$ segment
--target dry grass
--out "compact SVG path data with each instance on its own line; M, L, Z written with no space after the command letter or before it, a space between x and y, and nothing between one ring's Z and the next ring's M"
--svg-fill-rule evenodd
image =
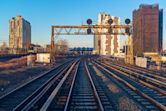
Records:
M14 68L18 67L25 66L27 62L27 58L25 55L24 57L16 58L10 60L5 62L0 62L0 68L1 70L5 70L6 68L6 70L10 68Z
M35 66L33 67L24 67L10 68L6 69L8 68L4 69L6 70L0 71L0 96L1 96L12 90L20 85L25 83L26 82L39 75L45 71L49 69L49 67L45 66Z

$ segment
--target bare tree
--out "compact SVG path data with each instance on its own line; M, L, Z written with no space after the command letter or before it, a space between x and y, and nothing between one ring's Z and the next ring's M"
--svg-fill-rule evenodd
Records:
M60 41L59 39L55 45L55 48L56 54L57 54L60 55L58 54L62 55L67 54L69 50L68 41L64 39L60 39Z

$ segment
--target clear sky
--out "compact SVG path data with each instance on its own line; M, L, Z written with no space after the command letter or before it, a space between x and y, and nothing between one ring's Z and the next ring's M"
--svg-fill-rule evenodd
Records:
M81 25L81 23L86 21L88 18L92 18L94 21L98 21L97 20L98 13L102 12L106 12L114 16L119 16L123 22L125 18L129 18L132 19L132 12L134 9L138 9L140 4L152 4L156 3L159 4L160 8L164 8L164 37L163 35L164 41L164 47L166 50L166 20L165 22L166 16L166 0L0 0L0 42L5 40L8 44L8 38L9 33L8 29L9 25L9 19L17 15L20 15L31 23L32 31L32 43L45 44L46 44L50 43L51 37L51 25ZM70 42L70 46L93 46L93 37L91 36L86 37L84 36L65 36L66 39ZM121 36L121 40L124 44L124 40Z

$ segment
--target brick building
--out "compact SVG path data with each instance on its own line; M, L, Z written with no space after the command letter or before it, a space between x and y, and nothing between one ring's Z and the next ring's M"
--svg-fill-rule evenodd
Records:
M134 51L134 55L137 56L143 55L144 52L156 52L158 53L162 51L162 45L163 39L162 41L163 31L163 10L158 8L160 7L156 4L154 5L140 5L139 9L133 11L133 39Z

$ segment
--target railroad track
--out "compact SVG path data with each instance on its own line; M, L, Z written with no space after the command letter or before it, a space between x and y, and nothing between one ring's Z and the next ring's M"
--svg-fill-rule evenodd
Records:
M99 63L95 61L92 61L92 63L97 67L101 69L99 70L103 70L106 74L107 73L112 77L118 81L125 86L122 88L127 91L130 96L131 94L131 97L142 105L145 109L150 110L156 110L154 111L161 110L166 111L166 95L159 92L158 92L152 88L149 87L132 78L129 76L122 74L123 73L119 70L114 70L109 66L108 65L103 63Z
M95 88L96 86L96 89L100 98L105 111L116 111L119 109L115 106L117 106L116 103L112 102L114 101L112 97L110 95L110 91L107 86L108 85L104 83L101 77L97 76L96 71L95 73L93 69L92 71L92 64L89 64L89 62L87 62L89 71L94 82Z
M154 71L152 71L142 68L134 66L129 66L131 67L128 66L116 64L117 65L120 67L122 67L128 70L130 70L144 75L158 80L161 81L166 82L166 76L165 76L162 74L158 74Z
M98 111L102 111L107 110L112 111L113 109L113 107L111 105L110 100L107 99L106 95L103 94L106 92L104 92L99 84L96 84L97 80L95 83L89 71L89 69L87 65L82 61L80 63L76 65L76 66L68 75L67 79L62 83L60 88L55 91L57 91L56 93L52 93L40 110L41 111L45 110L50 111L54 110L57 111L78 111L83 110Z
M33 80L8 94L0 99L1 104L0 105L0 110L11 111L11 110L16 111L46 111L59 110L59 111L66 110L64 111L73 110L88 110L97 111L95 110L102 111L107 110L111 111L114 109L112 106L110 101L105 94L105 93L102 87L97 82L92 79L88 66L86 65L84 61L78 62L78 60L76 60L71 63L65 64L58 67L53 71L49 71L48 73L41 76Z
M15 90L4 96L0 98L0 110L5 111L12 111L10 110L17 111L53 111L51 110L60 111L73 111L77 110L104 111L104 110L109 111L117 110L116 105L112 102L113 100L109 95L109 91L106 87L97 76L91 69L87 63L84 58L80 60L78 59L71 61L69 61L42 75L23 85ZM160 92L162 90L157 91L150 87L145 85L130 75L104 63L100 63L92 59L91 63L101 70L110 77L112 77L118 81L122 89L126 91L132 98L143 106L147 110L159 111L160 110L166 110L166 95ZM154 84L149 84L152 86Z
M48 81L50 81L57 77L62 72L63 72L68 69L75 60L70 60L60 65L45 73L37 77L26 83L22 85L16 89L1 97L0 100L0 110L4 111L19 110L28 103L34 98L36 97L37 93L40 93L44 87L48 85Z
M160 76L147 73L145 73L145 74L140 71L139 71L136 69L131 68L117 64L111 62L111 64L105 61L106 62L102 62L105 64L112 67L112 68L120 70L125 73L128 73L131 77L132 75L135 79L139 79L142 80L142 84L144 80L146 82L152 84L156 87L158 87L155 89L159 90L157 89L159 88L163 90L163 92L162 90L163 94L166 94L166 78L164 77L160 77ZM150 84L145 84L148 85Z
M110 61L109 62L124 68L127 69L138 72L138 73L143 74L147 76L155 78L162 81L166 82L166 77L165 73L157 71L151 70L144 68L132 65L128 64L120 64L117 62L107 58L104 58L104 62L106 59L106 61Z

